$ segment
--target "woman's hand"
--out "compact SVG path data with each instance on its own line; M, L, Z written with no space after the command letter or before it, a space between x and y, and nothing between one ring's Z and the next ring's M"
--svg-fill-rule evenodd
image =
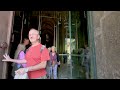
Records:
M60 61L59 60L58 65L60 65Z
M6 59L1 60L4 61L5 61L9 62L13 60L9 57L10 56L6 54L2 56Z
M28 68L22 68L18 69L16 72L15 70L15 74L21 74L19 75L24 74L27 72L28 72Z

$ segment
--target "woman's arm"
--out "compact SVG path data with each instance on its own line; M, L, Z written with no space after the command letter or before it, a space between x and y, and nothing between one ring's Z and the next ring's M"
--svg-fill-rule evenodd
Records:
M4 59L1 61L12 62L22 64L24 64L28 62L24 59L20 60L16 59Z
M12 62L22 64L26 63L28 62L24 59L20 60L16 59L12 59L8 56L10 55L4 54L6 55L3 55L5 59L4 59L1 61Z

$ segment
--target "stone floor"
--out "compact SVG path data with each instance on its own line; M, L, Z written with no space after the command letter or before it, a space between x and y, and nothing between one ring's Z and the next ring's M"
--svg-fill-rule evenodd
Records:
M59 68L58 69L58 78L61 79L70 79L71 75L70 69L70 65L65 64L61 64Z
M84 67L82 67L80 65L77 65L77 64L73 64L73 66L72 66L72 73L71 73L71 68L70 65L67 64L61 64L61 66L58 68L58 79L85 79L85 74L84 74ZM71 74L72 74L72 75ZM72 77L71 77L72 76Z

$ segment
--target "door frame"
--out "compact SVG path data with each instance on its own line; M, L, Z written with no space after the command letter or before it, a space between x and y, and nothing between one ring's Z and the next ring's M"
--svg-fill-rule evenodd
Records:
M7 41L8 46L6 50L5 49L5 53L8 53L9 55L10 51L10 45L11 33L13 29L14 21L14 19L15 11L10 11L10 17L8 18L10 18L8 27L7 38L6 43ZM8 67L8 63L7 62L3 62L3 68L2 75L2 79L7 79L7 77L8 71L7 73Z
M93 17L92 13L93 15L92 11L87 11L87 24L88 28L87 26L88 34L88 44L90 48L90 61L91 59L90 64L90 75L91 79L97 79L97 72L96 59L95 45L94 34L93 21Z

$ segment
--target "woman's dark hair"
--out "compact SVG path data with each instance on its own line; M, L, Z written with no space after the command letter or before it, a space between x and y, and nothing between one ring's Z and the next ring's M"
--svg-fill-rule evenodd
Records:
M30 44L26 45L26 48L24 52L26 53L26 52L30 46Z
M22 41L23 44L26 39L29 40L29 38L27 37L25 37Z

